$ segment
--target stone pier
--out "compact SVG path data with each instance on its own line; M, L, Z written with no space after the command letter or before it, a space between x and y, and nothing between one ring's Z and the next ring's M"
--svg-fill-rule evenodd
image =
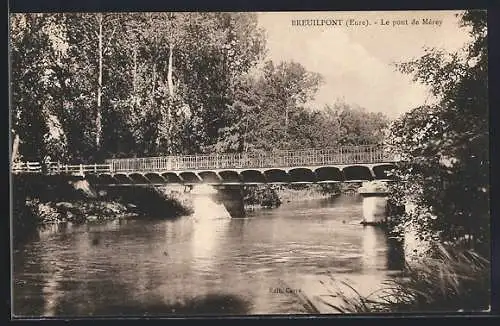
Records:
M388 191L387 186L385 183L378 181L369 181L371 182L366 182L358 189L358 193L363 197L363 219L362 224L367 225L378 225L387 222L388 216Z
M243 198L243 187L240 185L226 185L217 187L217 199L221 201L232 218L241 218L245 217L244 203Z

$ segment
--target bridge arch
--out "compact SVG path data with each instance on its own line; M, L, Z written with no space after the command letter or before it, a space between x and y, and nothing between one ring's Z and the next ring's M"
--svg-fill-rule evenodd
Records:
M344 180L344 175L340 169L336 167L320 167L315 170L316 178L319 182L326 181L336 181L340 182Z
M151 183L166 183L166 182L165 178L162 177L160 173L156 173L152 172L150 173L146 173L145 176Z
M127 176L135 183L138 184L149 184L150 182L151 181L142 174L140 173L132 173Z
M239 176L238 172L231 170L225 170L219 172L219 175L224 183L240 183L241 181L240 174Z
M199 183L202 181L198 175L194 172L187 171L179 173L181 178L182 178L185 183Z
M255 170L245 170L240 173L243 182L248 183L264 183L267 181L264 175L261 171Z
M203 182L208 183L218 183L222 180L221 179L217 174L216 172L212 171L203 171L198 173L199 177L201 178Z
M285 170L279 169L270 169L263 172L268 182L280 182L285 183L289 182L289 176Z
M118 182L120 184L132 184L135 182L125 173L118 173L114 175L114 177Z
M117 180L110 174L106 173L104 173L98 175L98 182L101 184L111 184L116 183Z
M182 179L176 173L172 172L165 172L167 173L162 173L161 176L165 179L166 183L182 183Z
M373 176L371 171L369 167L367 166L359 165L356 165L352 166L348 166L343 168L344 177L344 181L369 181L373 180Z
M290 182L314 182L316 181L316 177L314 173L311 169L305 168L292 168L294 169L290 169L288 173Z

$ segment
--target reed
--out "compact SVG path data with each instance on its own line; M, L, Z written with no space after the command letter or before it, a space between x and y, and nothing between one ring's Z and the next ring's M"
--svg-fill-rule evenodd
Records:
M329 295L336 298L337 302L341 299L342 304L331 304L324 298L317 298L331 308L333 313L426 312L469 312L488 311L490 306L491 287L490 282L490 261L471 250L462 250L438 245L434 255L414 265L407 265L401 277L385 281L380 289L366 296L361 295L358 291L348 284L344 283L349 292L343 291L338 291ZM308 308L311 304L310 300L303 306ZM315 313L316 309L309 309L309 313Z

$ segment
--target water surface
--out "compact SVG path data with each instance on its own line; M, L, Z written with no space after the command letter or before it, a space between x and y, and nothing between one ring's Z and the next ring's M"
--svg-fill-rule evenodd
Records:
M381 279L393 268L386 233L377 227L361 227L362 209L361 199L355 196L304 202L289 203L279 208L251 212L246 219L231 219L212 210L198 210L195 216L184 217L175 221L144 219L115 221L102 224L72 225L58 225L40 232L36 238L14 253L14 314L20 316L102 315L185 314L295 314L307 312L300 298L292 293L279 293L279 289L288 289L305 293L314 292L314 279L328 275L358 275Z

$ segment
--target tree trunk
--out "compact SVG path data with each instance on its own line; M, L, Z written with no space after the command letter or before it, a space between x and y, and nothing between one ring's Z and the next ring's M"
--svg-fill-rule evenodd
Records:
M154 101L155 93L156 73L156 62L153 62L152 71L152 84L151 101L151 105L153 109L154 105L155 99ZM159 127L161 127L161 121L159 121L158 123L157 121L157 130L155 142L155 147L158 152L159 148L161 141L161 131Z
M242 142L243 140L243 152L245 152L245 154L248 150L248 146L247 137L249 122L248 117L245 124L245 128L243 137Z
M103 18L102 14L98 14L98 23L99 27L98 38L98 78L97 101L97 106L96 129L96 144L98 148L101 146L102 122L101 102L102 100L102 73L103 65L102 67L103 55Z
M286 106L285 109L285 135L287 135L288 131L288 106Z
M168 123L167 131L167 139L169 139L168 149L170 153L170 149L171 145L170 140L172 136L173 123L172 122L172 109L174 93L172 76L173 64L173 55L174 45L171 43L169 47L169 58L168 62L167 81L168 88L169 92L170 100L167 105L167 125Z
M154 62L152 68L152 84L151 101L153 105L154 99L155 88L156 78L156 62Z
M138 47L134 46L133 53L133 74L132 78L133 88L133 94L135 98L137 91L137 48Z
M169 94L171 98L173 97L174 93L172 76L173 56L173 51L174 47L173 44L170 44L169 49L169 57L168 66L167 79Z
M11 162L13 163L17 161L19 154L19 147L20 139L18 134L16 132L13 142L13 146L12 151Z
M289 143L288 130L289 118L288 120L289 110L289 101L285 99L285 115L284 134L284 140L283 138L284 144L284 148L282 149L289 149Z

